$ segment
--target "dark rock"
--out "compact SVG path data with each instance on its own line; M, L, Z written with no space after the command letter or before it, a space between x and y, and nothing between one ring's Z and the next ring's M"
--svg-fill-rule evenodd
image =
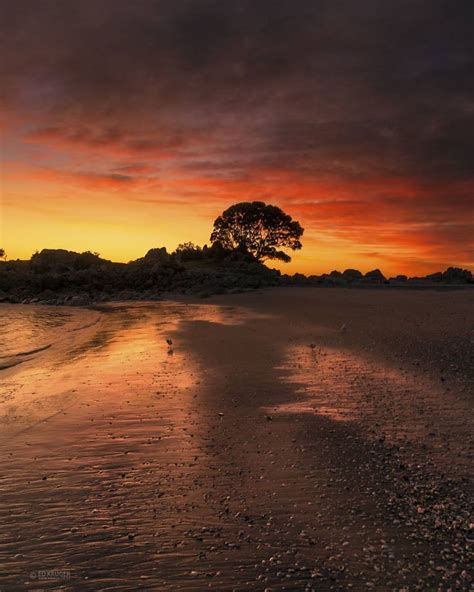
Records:
M87 306L91 304L91 300L88 294L82 294L78 295L72 296L66 299L65 302L68 306Z
M326 286L341 286L339 287L347 286L347 281L343 278L342 273L338 272L329 274L324 274L321 278L321 283Z
M443 273L441 272L435 272L437 273L430 274L424 277L426 278L423 279L428 280L434 282L442 282L443 280Z
M363 275L359 270L353 269L347 269L343 272L342 276L345 280L349 281L353 281L360 280L363 276Z
M371 283L384 283L386 280L385 276L382 273L379 269L374 269L374 270L367 272L364 277L365 280L370 282Z
M57 296L57 294L53 291L49 289L46 289L39 293L37 297L39 301L47 301L54 300Z
M474 282L473 276L471 271L460 268L450 267L443 272L436 272L423 277L413 277L409 278L410 283L415 283L419 284L428 283L453 284L469 284Z
M143 258L143 261L150 262L150 261L155 262L160 262L168 261L170 257L165 246L160 248L153 248L149 250Z
M447 283L458 283L460 284L465 283L469 283L473 282L473 277L470 271L459 268L450 267L442 274L443 280Z
M305 284L306 282L306 276L303 274L299 273L295 273L292 277L292 282L296 284L300 283L301 284Z
M35 272L43 273L49 271L66 271L70 269L88 269L99 266L104 263L111 263L100 258L98 254L88 251L81 253L59 249L43 249L42 251L33 255L30 262L30 266Z

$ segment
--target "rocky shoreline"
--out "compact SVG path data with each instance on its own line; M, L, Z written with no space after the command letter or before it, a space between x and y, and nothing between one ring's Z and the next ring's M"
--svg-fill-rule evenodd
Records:
M259 263L249 253L233 252L199 252L199 258L175 253L169 254L163 248L151 250L141 259L125 264L107 261L91 253L78 253L56 250L45 250L33 256L30 261L16 261L0 262L0 302L30 304L85 306L112 301L137 300L152 301L179 294L205 298L213 295L240 293L270 287L304 286L311 287L374 288L456 289L474 287L474 280L471 271L451 267L445 271L422 277L399 276L386 278L378 268L364 274L354 269L347 269L343 272L333 271L328 274L306 276L299 273L288 275Z

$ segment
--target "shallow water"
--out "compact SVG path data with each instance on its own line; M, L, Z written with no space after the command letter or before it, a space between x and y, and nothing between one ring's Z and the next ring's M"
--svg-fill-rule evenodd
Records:
M39 353L57 344L73 333L84 329L99 321L99 313L89 310L68 308L64 307L0 304L0 369L21 363Z
M173 373L173 382L187 383L192 372L190 355L183 361L179 347L168 348L166 341L179 327L188 321L235 325L245 321L250 314L231 307L204 306L165 302L156 304L110 305L96 310L25 306L6 306L3 310L3 349L9 354L0 359L3 364L0 374L0 403L6 403L0 410L0 423L3 427L1 436L16 430L22 430L71 404L82 406L90 392L99 391L99 386L104 379L110 380L107 389L132 382L142 372L169 368ZM95 402L105 405L116 403L102 394Z

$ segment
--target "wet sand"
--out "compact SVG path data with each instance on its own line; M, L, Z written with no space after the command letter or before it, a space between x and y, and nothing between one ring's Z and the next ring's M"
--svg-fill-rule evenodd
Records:
M1 372L0 409L0 586L2 590L376 590L470 590L470 471L472 464L472 420L474 324L472 292L277 289L258 293L219 297L207 300L109 305L92 312L100 317L70 337ZM173 354L167 353L166 337L174 340Z

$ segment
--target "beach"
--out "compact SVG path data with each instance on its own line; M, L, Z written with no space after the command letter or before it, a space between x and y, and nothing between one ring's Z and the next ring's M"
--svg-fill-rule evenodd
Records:
M4 347L0 375L0 555L1 559L0 588L4 590L350 590L471 590L471 523L470 482L473 449L474 321L474 292L470 289L448 291L308 288L279 288L203 299L180 298L158 302L122 302L81 309L1 304L2 319L14 315L8 335L18 334L18 349Z

